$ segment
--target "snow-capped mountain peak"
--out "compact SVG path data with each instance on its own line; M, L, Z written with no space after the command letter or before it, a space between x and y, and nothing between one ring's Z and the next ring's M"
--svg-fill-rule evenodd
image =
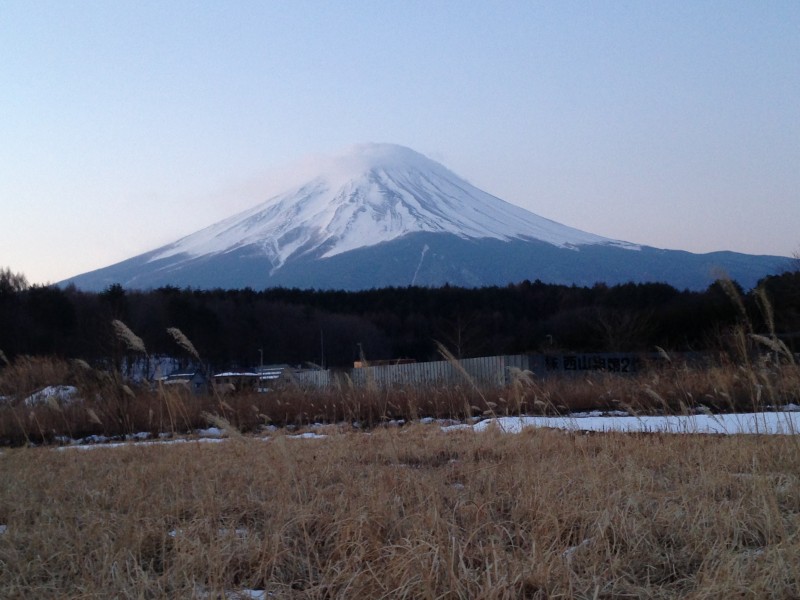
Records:
M370 143L357 145L325 161L316 177L261 204L177 241L151 255L151 261L182 255L193 258L247 248L249 253L266 256L276 271L291 258L308 255L323 258L397 239L415 232L448 233L464 238L480 238L538 240L560 247L605 244L634 249L635 245L608 239L556 223L481 191L440 164L408 148L396 145Z
M352 290L391 286L435 286L447 284L474 287L537 280L568 285L660 281L682 288L705 289L722 269L745 287L753 286L760 278L788 267L788 258L719 252L702 255L653 248L612 240L556 223L483 192L438 163L408 148L387 144L361 144L336 156L312 161L301 167L312 176L261 204L165 246L61 282L99 291L117 283L132 289L179 285L203 289L289 287Z

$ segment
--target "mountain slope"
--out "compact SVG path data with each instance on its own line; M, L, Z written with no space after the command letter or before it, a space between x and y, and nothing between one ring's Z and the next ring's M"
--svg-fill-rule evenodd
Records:
M789 259L771 256L755 256L730 252L700 254L644 247L637 253L612 245L581 246L578 250L563 249L540 241L513 240L509 242L489 238L466 239L450 234L415 233L373 247L357 249L325 259L301 258L271 274L262 257L249 254L245 248L214 256L202 256L175 264L166 259L149 262L152 252L67 281L87 290L101 290L116 282L133 289L146 289L168 285L205 289L287 287L356 290L392 286L438 286L447 283L458 286L475 287L539 279L543 282L583 286L603 282L610 285L629 282L666 282L680 289L704 289L724 272L746 288L753 287L759 278L785 270Z
M648 248L587 233L544 218L485 193L439 164L407 148L386 144L362 144L327 162L312 179L255 207L146 254L65 281L86 289L102 289L115 282L134 289L171 285L202 287L267 287L281 285L293 287L359 289L391 285L500 285L529 278L558 283L590 284L595 282L664 281L680 287L705 287L722 269L747 287L766 274L780 270L781 257L753 257L728 253L700 255Z

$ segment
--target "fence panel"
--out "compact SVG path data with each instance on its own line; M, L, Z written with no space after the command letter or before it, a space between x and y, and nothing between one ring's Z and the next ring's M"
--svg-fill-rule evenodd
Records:
M632 373L641 369L644 359L653 357L629 353L603 354L576 354L526 355L510 355L462 359L456 366L447 361L436 361L395 365L368 366L334 374L330 371L301 371L294 374L295 379L302 385L317 387L325 387L337 384L341 386L347 385L347 376L357 388L372 385L381 388L397 386L424 386L467 384L467 375L476 385L500 387L511 383L510 369L514 368L533 372L538 378L561 374L576 374L588 371L603 371L619 373Z

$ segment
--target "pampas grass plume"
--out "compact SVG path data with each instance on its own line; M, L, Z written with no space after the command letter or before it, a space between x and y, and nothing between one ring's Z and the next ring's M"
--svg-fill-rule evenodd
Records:
M222 430L230 438L239 439L243 439L242 433L226 419L218 415L212 414L204 411L201 414L204 419L212 425Z
M118 339L123 342L130 351L145 354L147 353L144 343L141 338L134 334L126 324L116 318L112 323L115 333Z
M103 423L102 422L95 411L91 408L87 408L87 413L90 421L98 425L102 425Z
M200 358L199 354L189 339L176 327L171 327L166 330L169 334L179 346L185 350L193 357L200 362Z
M84 360L79 358L78 359L74 359L71 361L74 366L78 367L83 370L88 371L92 371L92 367Z

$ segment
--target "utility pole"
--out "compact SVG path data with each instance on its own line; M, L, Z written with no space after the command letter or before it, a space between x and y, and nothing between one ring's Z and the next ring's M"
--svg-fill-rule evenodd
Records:
M263 372L263 349L259 349L258 351L260 355L260 363L259 374L262 374Z

